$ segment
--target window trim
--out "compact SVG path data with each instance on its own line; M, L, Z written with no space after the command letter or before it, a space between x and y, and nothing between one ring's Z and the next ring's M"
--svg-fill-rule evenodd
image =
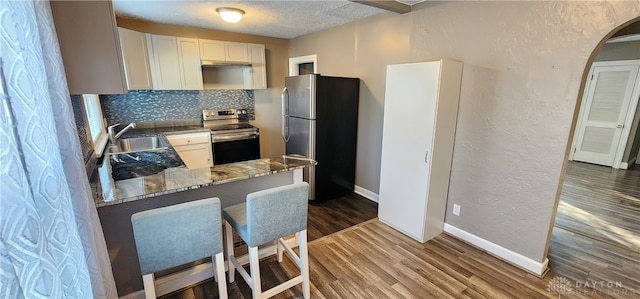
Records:
M82 96L85 113L85 115L87 118L87 123L89 127L89 133L93 147L94 152L92 157L100 157L103 153L108 141L108 137L105 126L105 121L103 115L99 97L97 94L83 94ZM94 106L96 111L94 112L98 115L91 115L92 109L89 109L90 105ZM93 128L96 124L100 128ZM98 135L94 136L96 130Z

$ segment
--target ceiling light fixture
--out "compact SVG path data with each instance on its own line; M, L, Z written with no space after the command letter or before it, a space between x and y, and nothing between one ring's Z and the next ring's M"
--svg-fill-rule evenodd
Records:
M216 10L224 21L230 23L235 23L239 22L245 12L242 10L235 8L223 7L221 7L216 9Z

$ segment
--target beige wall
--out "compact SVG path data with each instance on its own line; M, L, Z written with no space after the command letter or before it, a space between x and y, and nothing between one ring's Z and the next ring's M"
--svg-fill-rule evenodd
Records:
M284 143L281 137L281 110L280 95L284 85L284 78L288 72L288 48L289 40L284 39L236 33L192 27L149 22L135 19L117 18L117 26L146 33L175 36L219 40L226 41L265 44L268 90L254 90L256 119L251 123L260 128L261 137L261 156L266 157L272 157L284 154Z
M567 158L567 144L572 131L576 104L587 65L593 52L604 37L626 22L640 15L640 2L526 2L457 1L453 2L428 2L414 6L414 11L404 15L384 13L350 24L294 39L290 44L290 56L318 54L318 70L321 74L354 76L362 79L359 119L357 172L356 185L378 193L384 96L385 70L387 64L435 60L445 58L463 61L464 65L460 104L446 219L447 223L538 262L544 261L557 203L556 196ZM453 203L461 205L461 216L453 216L451 210Z

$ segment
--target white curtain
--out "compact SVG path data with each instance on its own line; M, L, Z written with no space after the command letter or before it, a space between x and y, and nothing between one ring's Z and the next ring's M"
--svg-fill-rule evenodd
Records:
M0 5L0 76L2 80L0 120L0 298L118 298L104 239L93 200L83 160L49 3L45 1L23 1L1 0Z

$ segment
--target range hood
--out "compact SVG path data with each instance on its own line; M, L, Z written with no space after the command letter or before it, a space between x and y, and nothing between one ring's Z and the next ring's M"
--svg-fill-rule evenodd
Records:
M251 63L245 62L232 62L228 61L206 60L201 60L202 69L203 68L208 68L229 67L251 67L252 65Z

